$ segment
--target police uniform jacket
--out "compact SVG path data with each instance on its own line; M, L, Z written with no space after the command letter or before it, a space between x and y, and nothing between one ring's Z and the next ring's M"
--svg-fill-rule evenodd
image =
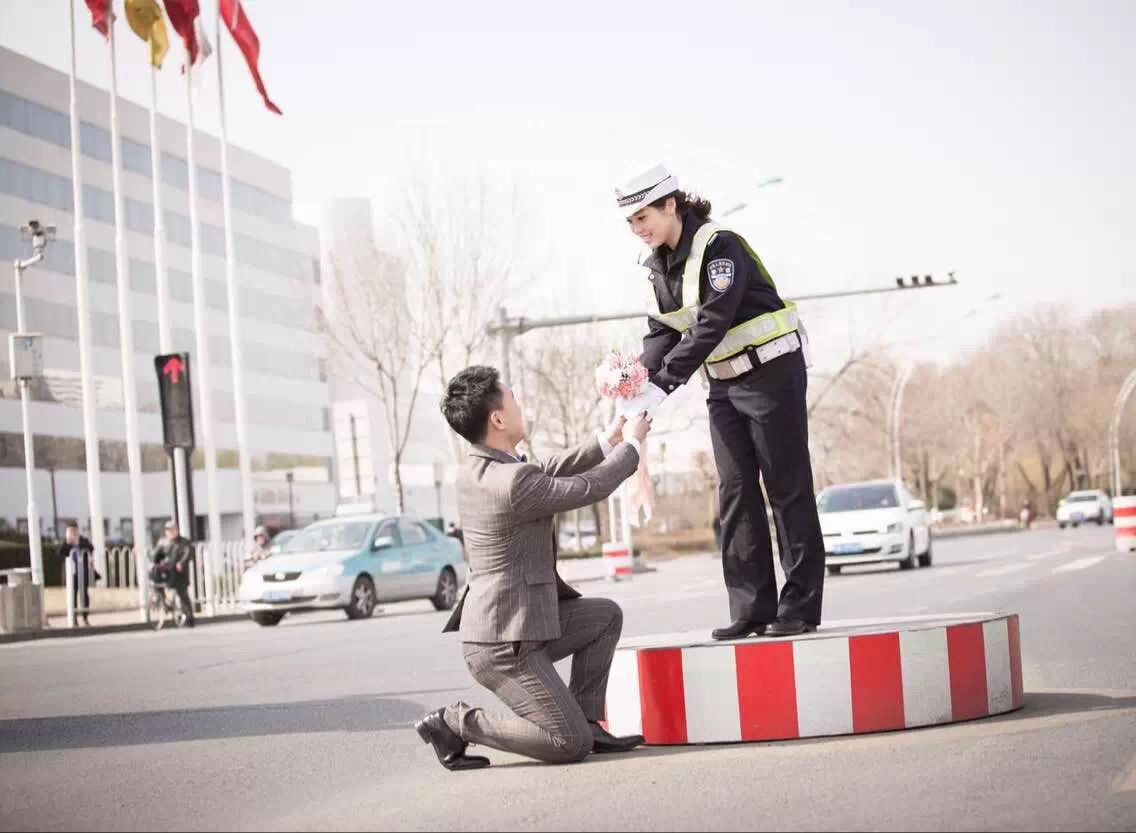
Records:
M785 305L764 268L750 256L737 236L728 230L716 235L707 247L700 272L700 310L696 324L683 334L649 317L649 330L644 339L641 361L650 373L650 381L669 395L687 382L709 356L730 329L763 314L783 309ZM643 264L650 270L650 278L660 311L666 314L682 308L682 275L695 233L706 222L687 210L682 210L682 236L673 252L665 245L658 247ZM719 290L712 287L708 277L709 264L715 264L716 275L731 274L729 283ZM716 282L720 287L726 281L720 276Z

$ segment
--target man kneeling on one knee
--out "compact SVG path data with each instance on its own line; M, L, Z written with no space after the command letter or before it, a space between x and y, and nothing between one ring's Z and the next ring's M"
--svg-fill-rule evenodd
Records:
M468 744L478 744L554 763L579 761L591 752L627 751L643 743L643 736L613 737L601 727L610 666L622 628L622 611L611 600L583 598L557 574L553 520L554 514L591 505L606 498L638 468L641 444L650 430L650 420L642 413L626 425L621 417L592 442L535 465L515 450L526 434L520 406L495 369L476 365L459 373L449 382L441 410L450 426L473 446L457 478L458 500L469 564L467 589L443 631L460 631L465 662L474 678L501 699L513 712L493 712L459 702L430 714L415 725L422 739L433 746L443 766L452 770L489 766L487 758L465 755ZM552 664L572 655L570 683L566 686Z

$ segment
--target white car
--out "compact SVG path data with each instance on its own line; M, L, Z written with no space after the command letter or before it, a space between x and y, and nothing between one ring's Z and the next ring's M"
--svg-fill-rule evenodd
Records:
M932 562L932 539L925 504L911 495L902 484L882 480L833 486L823 490L818 496L818 510L825 546L827 570L831 574L838 574L845 565L898 562L901 569L910 569L916 566L930 566Z
M1068 525L1076 527L1081 523L1092 521L1100 525L1113 522L1112 504L1108 495L1103 490L1084 490L1072 492L1060 501L1056 513L1056 519L1060 528L1064 528Z

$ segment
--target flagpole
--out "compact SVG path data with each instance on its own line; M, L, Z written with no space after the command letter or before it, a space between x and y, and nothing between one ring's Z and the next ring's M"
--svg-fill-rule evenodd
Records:
M174 351L169 301L169 283L166 256L166 236L162 195L161 156L158 128L157 77L158 68L151 63L151 104L149 117L153 216L153 231L159 341L160 354L168 354ZM173 459L176 490L173 516L177 521L180 533L192 536L193 520L190 516L189 507L187 454L183 448L174 448Z
M110 57L110 101L112 185L114 204L115 236L115 257L122 375L124 386L124 409L135 562L138 579L140 621L146 621L147 589L146 585L147 543L145 539L145 515L138 417L138 399L134 357L132 294L129 278L122 196L121 169L121 149L119 128L114 15L108 14L107 28Z
M73 231L79 349L89 515L97 568L103 576L107 576L98 433L96 423L96 405L93 379L92 342L90 315L89 282L83 213L83 191L81 175L79 117L76 72L76 42L74 12L74 0L69 0L70 59L69 88L70 143L72 170L74 229Z
M159 342L161 353L169 353L173 350L169 303L169 289L165 247L166 237L162 199L161 158L158 131L157 68L151 64L151 104L149 117L152 185L153 227Z
M204 569L206 606L209 614L213 615L213 567L216 562L214 555L221 542L221 529L219 513L215 447L213 433L213 410L205 290L201 261L198 213L198 187L194 132L192 73L194 68L191 60L187 60L186 71L187 109L187 150L191 235L191 266L196 344L198 369L197 373L205 464L208 508L208 533Z
M229 332L239 466L240 471L243 530L242 540L247 543L251 538L255 523L254 499L251 476L242 352L239 327L239 296L236 273L227 131L223 77L222 54L224 50L222 42L220 4L218 4L216 15L216 48L220 123L223 211L225 235L226 279L229 320ZM239 15L239 1L235 13Z

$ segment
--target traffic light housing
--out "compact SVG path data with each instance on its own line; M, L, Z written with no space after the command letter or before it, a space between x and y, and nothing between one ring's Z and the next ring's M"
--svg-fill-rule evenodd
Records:
M179 448L193 449L195 445L194 427L190 378L190 358L188 353L157 355L154 362L158 380L164 443L167 448Z

